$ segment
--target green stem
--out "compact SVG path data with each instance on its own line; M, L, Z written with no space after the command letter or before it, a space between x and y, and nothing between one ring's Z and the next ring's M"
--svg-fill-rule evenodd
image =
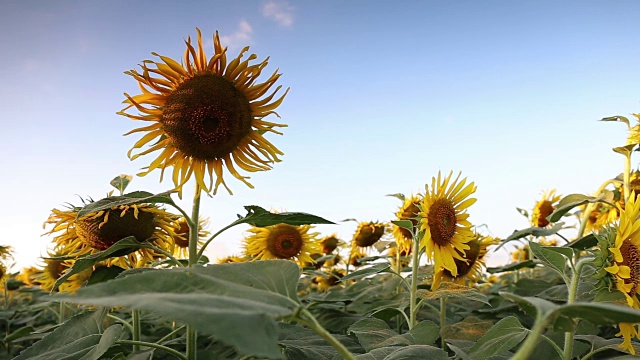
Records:
M211 236L203 245L198 252L198 259L202 256L206 248L209 244L212 241L220 234L230 228L239 224L235 222L223 228Z
M299 313L294 319L308 327L319 335L327 341L333 347L337 350L344 360L356 360L355 356L341 343L330 333L320 325L312 314L306 309L302 308Z
M116 321L120 322L123 325L129 330L132 335L135 331L133 327L130 323L125 320L121 318L111 314L107 314L106 316L115 320Z
M440 328L441 348L446 351L447 351L447 346L444 335L444 331L446 324L446 297L441 297L440 300Z
M592 262L594 259L594 257L586 257L580 259L577 263L574 270L568 290L568 297L567 304L570 304L574 303L577 296L577 291L582 270L585 265ZM565 339L563 357L564 360L569 360L572 358L573 350L573 346L574 332L565 332Z
M530 331L525 341L511 359L512 360L527 360L531 359L531 355L535 349L538 344L539 340L543 333L549 321L549 317L545 317L542 319L538 318L535 322L533 327Z
M189 360L186 356L178 351L169 347L158 344L141 341L121 340L117 340L116 344L126 345L143 346L155 348L162 350L173 355L182 360Z
M416 324L416 318L417 312L419 308L416 303L417 294L418 276L418 271L420 256L419 258L420 244L418 240L414 235L413 239L412 260L412 274L411 278L410 299L410 320L408 326L410 331Z
M562 356L563 352L563 350L552 340L546 336L544 335L540 336L545 340L555 349L559 356Z
M138 342L140 342L141 338L141 330L140 311L138 310L132 310L132 322L133 330L132 337L133 341ZM137 344L133 344L133 352L136 352L140 351L140 346Z
M175 335L177 333L186 327L186 325L179 326L181 327L176 328L166 335L156 342L157 343L161 343L167 340L168 339L173 338Z
M176 258L170 253L160 248L155 246L150 243L145 244L151 249L154 251L166 256L168 258L177 266L179 267L183 267L184 265Z
M192 267L196 265L198 261L198 253L197 249L198 239L199 214L201 190L196 181L191 218L186 218L189 226L189 267ZM186 345L187 360L196 360L197 344L197 333L193 325L187 324Z
M59 302L59 306L58 323L61 324L65 322L65 305L63 301Z

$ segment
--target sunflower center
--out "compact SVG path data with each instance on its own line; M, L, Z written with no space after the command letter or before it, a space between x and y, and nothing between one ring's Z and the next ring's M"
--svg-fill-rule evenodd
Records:
M411 203L407 208L403 210L402 214L399 216L398 220L410 220L412 223L414 232L416 230L418 223L417 217L420 211L419 206L415 203ZM412 240L412 235L410 231L402 227L398 227L403 237L408 240Z
M540 204L539 209L539 215L537 221L537 227L546 227L550 223L547 219L547 218L554 210L553 204L550 200L545 200Z
M457 220L454 205L449 199L438 199L431 205L427 219L432 239L437 245L442 246L449 245L456 232L456 222Z
M323 251L324 254L329 254L331 253L337 248L338 244L338 239L334 237L329 237L322 241Z
M630 275L629 279L624 279L625 284L633 284L633 285L629 294L631 297L635 297L640 283L640 253L639 248L630 241L626 239L621 246L620 249L623 259L623 265L630 267Z
M46 270L52 279L58 279L63 273L65 269L64 264L63 266L63 261L57 260L46 260Z
M142 242L147 240L152 237L156 227L153 214L142 210L142 208L139 208L137 219L133 209L128 209L124 214L122 209L112 209L106 210L102 216L94 217L90 215L78 220L77 225L77 233L80 239L85 243L95 249L101 250L105 250L118 241L133 235L138 242ZM102 224L105 216L108 216L107 222Z
M181 84L167 97L160 121L163 125L163 129L174 145L179 151L193 158L200 160L211 160L223 158L232 152L240 142L251 130L253 117L249 102L244 94L225 78L212 74L203 74L186 80Z
M464 251L464 255L463 257L466 261L454 258L454 262L458 273L457 277L462 277L467 275L472 270L480 255L481 247L480 241L471 241L466 244L471 248ZM445 274L450 277L455 278L447 269L444 269Z
M376 224L363 225L365 226L360 227L355 239L357 246L362 247L367 247L372 245L376 243L384 234L385 229L383 225Z
M267 248L275 257L282 259L290 259L298 255L302 248L303 240L297 229L289 225L285 225L283 224L275 229L269 237L267 243Z
M174 241L177 246L183 248L188 248L189 244L189 240L190 234L188 225L186 221L180 221L179 223L179 227L176 232L177 237L174 237Z

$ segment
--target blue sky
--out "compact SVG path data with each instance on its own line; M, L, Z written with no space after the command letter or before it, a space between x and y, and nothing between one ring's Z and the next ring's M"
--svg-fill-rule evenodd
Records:
M184 51L183 39L195 35L198 26L209 40L216 29L233 56L246 44L261 59L270 56L267 74L279 68L283 75L278 83L292 89L278 111L287 125L283 135L268 138L286 154L272 171L251 174L253 190L229 177L234 196L221 192L213 198L204 198L201 213L211 218L211 229L220 228L244 213L243 205L258 205L271 209L308 212L330 219L391 220L399 202L385 194L420 192L437 172L460 171L478 186L476 203L469 211L473 224L486 224L493 235L504 237L528 224L515 208L531 208L544 189L556 187L561 194L592 192L606 179L622 172L623 159L610 148L624 144L627 135L624 125L596 121L602 117L640 112L640 97L636 89L640 82L638 4L634 1L541 1L531 2L487 1L348 1L210 1L190 2L188 6L174 1L135 2L39 1L10 1L0 5L0 46L3 50L0 81L1 184L4 204L0 209L3 243L16 247L19 267L34 264L50 242L42 227L51 209L87 196L99 199L109 191L108 181L120 173L136 174L152 157L130 161L125 154L138 138L121 136L140 124L118 115L125 92L137 94L136 81L123 73L157 53L179 59ZM238 253L245 228L238 227L212 243L212 257ZM158 172L135 180L129 189L159 192L170 189L171 182L159 183ZM317 228L324 234L336 233L349 240L356 226L351 222ZM496 253L491 262L504 262L507 253ZM189 208L189 190L181 204Z

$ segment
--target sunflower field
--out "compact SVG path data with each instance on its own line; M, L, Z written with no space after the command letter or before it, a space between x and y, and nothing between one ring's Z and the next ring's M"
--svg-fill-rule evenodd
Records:
M402 359L625 359L640 353L640 200L640 172L631 168L631 157L640 147L640 117L611 116L601 120L626 124L628 132L620 137L621 174L606 180L591 194L557 194L555 190L544 191L532 209L518 209L531 226L499 239L468 220L475 201L476 183L449 168L426 180L423 193L390 195L399 201L386 221L344 219L358 223L352 238L317 232L315 225L334 223L321 216L302 212L276 212L253 204L237 210L237 219L221 229L211 229L199 205L241 183L251 188L247 173L270 170L283 154L268 138L281 134L286 125L271 121L289 91L278 84L281 73L261 74L269 59L258 62L247 46L235 57L229 55L217 32L212 37L214 53L207 55L199 28L195 41L188 37L181 60L153 53L157 60L144 60L139 68L126 72L139 85L140 93L124 96L125 108L118 113L137 124L127 135L137 136L127 156L149 160L141 176L158 173L171 177L171 188L162 194L130 189L133 176L122 174L110 180L111 189L103 199L88 197L54 208L44 224L52 248L39 264L12 273L13 250L10 245L0 246L0 283L2 294L0 357L19 360L266 359L320 360L327 359L397 360ZM247 229L238 255L212 261L204 252L221 233L239 225ZM506 246L512 249L509 265L486 267L490 254ZM189 184L194 187L192 209L182 209L174 200L190 194Z

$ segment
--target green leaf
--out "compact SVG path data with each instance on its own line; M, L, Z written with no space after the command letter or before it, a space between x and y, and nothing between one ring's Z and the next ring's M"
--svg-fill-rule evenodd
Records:
M117 266L106 267L108 266L99 266L93 271L91 276L87 282L87 286L107 281L114 279L121 273L126 270Z
M551 222L555 222L557 221L568 212L574 208L588 203L594 203L601 202L613 205L602 198L598 198L581 194L570 194L561 199L556 208L554 212L547 216L547 220Z
M403 202L404 202L406 198L404 194L400 193L395 193L397 194L388 194L385 196L394 197L398 199Z
M530 242L529 245L532 252L543 264L552 269L558 273L565 279L565 274L566 258L558 252L553 251L534 242Z
M487 296L481 293L475 288L468 287L463 285L456 284L452 282L442 282L436 291L418 290L417 294L421 299L430 300L434 300L442 298L456 298L469 301L475 301L484 303L490 306Z
M20 353L14 360L55 360L64 358L69 360L80 359L94 347L100 343L102 336L100 335L102 322L107 312L107 309L102 308L94 312L87 312L74 316L47 335L42 339ZM67 357L72 353L73 357Z
M232 346L242 353L271 358L280 358L281 354L277 346L278 331L275 319L291 316L300 305L297 296L297 285L300 274L298 266L294 262L283 260L268 260L255 262L226 264L155 270L132 274L125 277L79 289L76 295L55 295L54 299L73 303L111 306L124 306L134 309L154 312L160 316L192 325L198 330Z
M555 234L562 229L564 223L558 221L553 227L549 228L531 227L526 229L514 231L510 236L503 240L500 244L494 251L496 251L509 242L520 239L527 236L532 235L536 237L545 236L549 236Z
M424 345L410 345L412 346L398 347L396 346L379 348L365 354L357 355L356 360L408 360L419 359L442 360L448 360L448 354L441 349L432 346Z
M542 318L547 316L559 307L551 302L543 299L532 297L522 297L511 293L505 292L498 292L501 296L515 303L522 309L530 316L534 318Z
M470 348L468 352L469 357L475 360L483 360L491 358L492 356L501 354L513 348L523 341L529 331L521 325L517 318L513 316L509 316L499 321L481 338L477 341L475 345Z
M626 117L622 116L613 116L609 117L606 117L601 119L600 121L617 121L625 123L628 127L629 129L631 126L629 121Z
M593 233L592 233L577 239L570 243L565 246L578 250L583 250L588 249L597 245L598 241L596 237Z
M350 280L363 278L371 275L386 271L390 268L390 263L378 263L364 269L361 269L349 274L346 276L342 277L340 281L344 282Z
M622 306L605 303L596 303L576 302L576 303L560 306L552 313L557 316L563 316L571 318L578 318L586 320L596 325L614 325L622 322L627 323L635 323L640 322L640 311L627 306Z
M52 291L54 291L65 281L71 276L91 268L100 262L113 257L124 256L140 248L153 248L152 244L138 242L134 236L130 236L117 242L104 251L80 257L74 262L73 266L66 271L61 277L56 280Z
M497 273L513 271L524 268L532 268L536 266L537 262L533 260L528 260L520 262L511 264L509 264L504 266L498 267L487 268L487 272L492 274Z
M4 337L3 342L8 343L20 338L28 335L32 333L35 329L31 326L25 326L11 332L11 333Z
M609 349L618 351L623 352L619 347L622 343L623 339L619 338L615 339L605 339L601 337L594 335L574 335L576 340L589 343L592 347L592 350L605 349ZM637 353L640 353L640 346L635 342L631 342L632 345Z
M280 323L280 338L279 345L284 347L284 355L287 360L320 360L331 359L339 355L336 349L332 346L324 339L310 329L295 325L284 323ZM357 343L353 337L343 335L333 334L334 337L353 353L359 353L364 352L361 346Z
M516 210L522 215L526 218L528 219L529 218L529 214L527 210L525 209L520 208L516 207Z
M131 181L133 177L131 175L121 174L110 181L110 185L111 185L115 188L121 193L125 192L124 191Z
M123 326L120 324L114 324L105 330L100 338L99 343L79 360L98 360L110 347L114 345L119 338L123 330Z
M423 321L419 323L407 333L401 335L390 329L386 322L375 318L365 318L353 324L348 330L348 332L354 334L358 339L363 348L368 352L374 349L395 346L420 345L430 345L435 343L439 336L439 330L436 324L430 321Z
M413 222L410 220L395 220L390 222L398 226L407 230L412 234L414 229Z
M631 156L631 154L633 150L637 145L638 144L629 144L629 145L618 147L614 147L612 150L625 156Z
M305 213L295 212L272 213L258 206L244 206L248 214L232 224L246 223L258 227L264 227L283 223L291 225L322 224L336 224L318 216Z
M155 195L151 193L143 191L138 191L119 196L108 197L86 205L77 213L77 218L103 210L111 209L113 207L125 205L161 203L168 204L175 206L175 204L169 195L176 191L173 190L161 193Z

